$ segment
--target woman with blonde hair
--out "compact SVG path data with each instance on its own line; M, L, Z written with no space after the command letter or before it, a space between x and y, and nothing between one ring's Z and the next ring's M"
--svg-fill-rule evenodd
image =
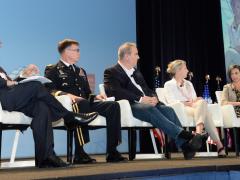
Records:
M169 73L172 79L168 81L164 84L164 88L166 91L166 98L168 103L180 102L184 104L186 113L190 116L192 116L195 121L196 127L196 133L201 134L204 132L204 127L212 139L216 142L218 153L218 157L224 157L226 156L223 145L220 140L217 130L213 122L212 117L208 109L207 102L202 98L197 96L194 88L192 83L184 78L187 78L188 70L185 61L181 60L174 60L168 64L167 72Z

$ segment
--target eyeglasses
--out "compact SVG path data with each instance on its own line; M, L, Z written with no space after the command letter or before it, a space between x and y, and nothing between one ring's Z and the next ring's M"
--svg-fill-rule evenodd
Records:
M77 52L80 52L80 49L78 48L76 49L66 48L66 50Z

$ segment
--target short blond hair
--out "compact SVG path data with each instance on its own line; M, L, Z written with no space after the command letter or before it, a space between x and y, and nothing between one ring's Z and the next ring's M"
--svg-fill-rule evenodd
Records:
M179 67L182 67L182 65L186 65L186 62L183 60L178 59L173 61L168 64L167 73L169 73L170 76L173 77L175 76L177 70L181 68Z
M131 42L127 42L123 44L119 47L118 52L118 59L121 60L123 59L126 54L131 54L132 48L132 47L136 47L136 43Z

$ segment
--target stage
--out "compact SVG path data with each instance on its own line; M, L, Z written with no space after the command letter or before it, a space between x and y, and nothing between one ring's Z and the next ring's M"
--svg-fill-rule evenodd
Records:
M178 175L183 174L202 172L209 172L216 171L214 172L231 171L240 171L240 163L239 158L234 156L234 154L230 154L227 158L195 158L192 160L183 160L182 155L180 154L172 154L172 159L170 160L163 159L159 160L158 159L150 160L138 160L130 161L122 163L105 163L105 155L101 155L91 156L97 159L98 163L89 165L73 165L69 167L65 168L49 169L39 169L34 167L22 168L13 168L1 169L0 175L0 179L50 179L57 179L55 178L64 179L106 179L111 179L138 178L156 176Z

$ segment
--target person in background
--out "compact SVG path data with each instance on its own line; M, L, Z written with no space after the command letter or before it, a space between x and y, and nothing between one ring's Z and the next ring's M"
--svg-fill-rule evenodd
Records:
M30 64L26 66L23 70L19 72L19 74L14 80L18 82L26 78L33 76L40 75L40 71L38 67L34 64Z
M20 73L20 77L25 78L25 77L29 77L33 76L40 75L40 71L38 67L34 64L30 64Z
M221 105L225 105L229 104L234 106L235 111L238 118L240 118L240 66L238 65L232 65L231 67L230 65L228 72L228 76L231 82L225 85L224 84L221 100Z
M32 117L31 128L32 128L35 145L36 159L35 165L40 168L47 167L64 167L68 165L58 157L57 157L53 149L53 137L52 122L56 121L62 118L64 119L64 122L67 128L73 128L78 125L86 125L97 117L98 113L86 114L74 113L70 112L63 107L46 89L40 82L34 81L23 83L18 84L18 82L11 80L4 70L4 69L0 67L0 99L1 105L3 110L12 111L16 111L21 112L30 117Z
M188 71L185 61L181 60L174 60L168 64L167 72L169 73L172 79L164 83L165 95L166 99L168 103L172 103L179 102L183 103L185 107L185 110L189 116L192 116L195 121L196 127L196 134L200 134L204 133L204 127L217 146L218 153L218 157L226 157L225 151L223 145L220 140L217 129L214 124L211 113L209 112L207 102L202 98L197 96L194 88L191 82L185 79L187 77Z

